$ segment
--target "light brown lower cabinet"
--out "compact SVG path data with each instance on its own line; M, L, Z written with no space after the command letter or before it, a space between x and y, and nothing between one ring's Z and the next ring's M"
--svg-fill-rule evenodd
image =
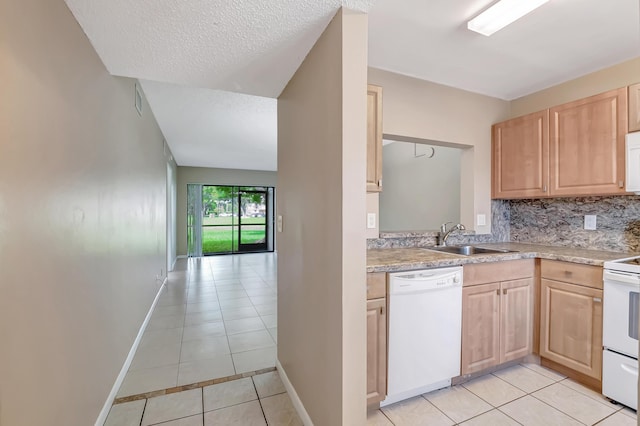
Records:
M369 273L367 276L367 352L367 405L375 404L385 399L387 390L387 328L386 285L386 273Z
M367 300L367 403L368 405L382 401L386 396L386 377L387 369L386 364L387 352L386 337L387 333L386 304L386 299Z
M463 288L463 310L461 368L463 374L470 374L505 362L524 357L532 352L533 320L533 277L515 280L491 283L472 286Z
M602 300L603 292L599 289L543 278L541 282L541 303L540 356L594 379L600 383L602 372Z
M506 362L524 357L532 353L533 343L533 278L503 282L501 284L502 295L501 296L501 307L500 362Z

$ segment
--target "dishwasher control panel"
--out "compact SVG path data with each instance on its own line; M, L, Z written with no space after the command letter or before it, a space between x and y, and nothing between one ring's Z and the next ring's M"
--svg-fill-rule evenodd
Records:
M417 292L422 292L426 290L433 290L443 288L462 286L463 278L462 267L449 267L447 268L441 268L417 271L394 273L390 274L390 294L395 294Z

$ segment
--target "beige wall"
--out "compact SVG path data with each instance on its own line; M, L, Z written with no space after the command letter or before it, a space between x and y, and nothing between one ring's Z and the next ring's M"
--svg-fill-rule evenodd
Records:
M460 164L461 150L453 148L425 145L416 145L405 142L392 142L383 146L383 161L384 190L379 194L380 226L381 231L428 230L436 230L445 222L460 223L460 179L461 173ZM435 149L433 157L429 157L431 148Z
M575 100L640 82L640 57L578 78L511 101L511 118L534 112Z
M179 166L177 172L177 254L183 256L187 255L187 184L204 184L219 185L242 186L266 186L275 187L277 182L277 172L263 171L194 167L189 167ZM278 196L276 189L276 197Z
M366 238L378 238L379 236L380 223L379 218L379 193L366 193L366 213L374 213L376 218L376 224L375 228L367 228L366 233ZM365 221L366 224L366 218Z
M366 89L367 15L343 12L336 15L280 96L278 102L278 214L283 215L283 232L278 234L278 359L315 425L363 425L366 421L366 373L365 274L366 242L365 235Z
M383 132L388 139L409 141L416 139L423 141L437 141L450 146L455 145L464 149L461 158L461 193L460 197L461 222L478 233L490 233L491 217L491 124L508 118L509 112L509 102L377 69L369 68L368 83L383 86ZM475 226L475 218L477 214L486 214L487 226Z
M85 426L95 423L161 283L155 277L165 268L166 163L162 135L145 101L143 118L134 109L134 80L111 77L63 1L19 0L0 4L0 389L0 423L4 426L38 425Z

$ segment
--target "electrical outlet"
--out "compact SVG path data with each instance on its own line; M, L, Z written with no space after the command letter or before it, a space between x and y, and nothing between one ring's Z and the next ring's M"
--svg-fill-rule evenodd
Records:
M597 219L597 215L585 215L584 218L584 229L587 230L596 230L597 228L597 223L596 225Z
M375 229L376 227L376 214L374 213L367 213L367 228L370 229Z
M283 232L283 219L282 215L278 215L277 218L277 231L279 232Z
M486 215L484 214L478 214L477 217L477 226L486 226Z

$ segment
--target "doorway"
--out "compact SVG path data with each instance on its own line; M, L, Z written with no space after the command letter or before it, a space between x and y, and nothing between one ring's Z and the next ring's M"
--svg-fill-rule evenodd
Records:
M267 252L273 252L273 211L274 187L249 187L214 185L189 185L188 191L190 195L188 210L189 214L187 235L190 257L225 254Z

